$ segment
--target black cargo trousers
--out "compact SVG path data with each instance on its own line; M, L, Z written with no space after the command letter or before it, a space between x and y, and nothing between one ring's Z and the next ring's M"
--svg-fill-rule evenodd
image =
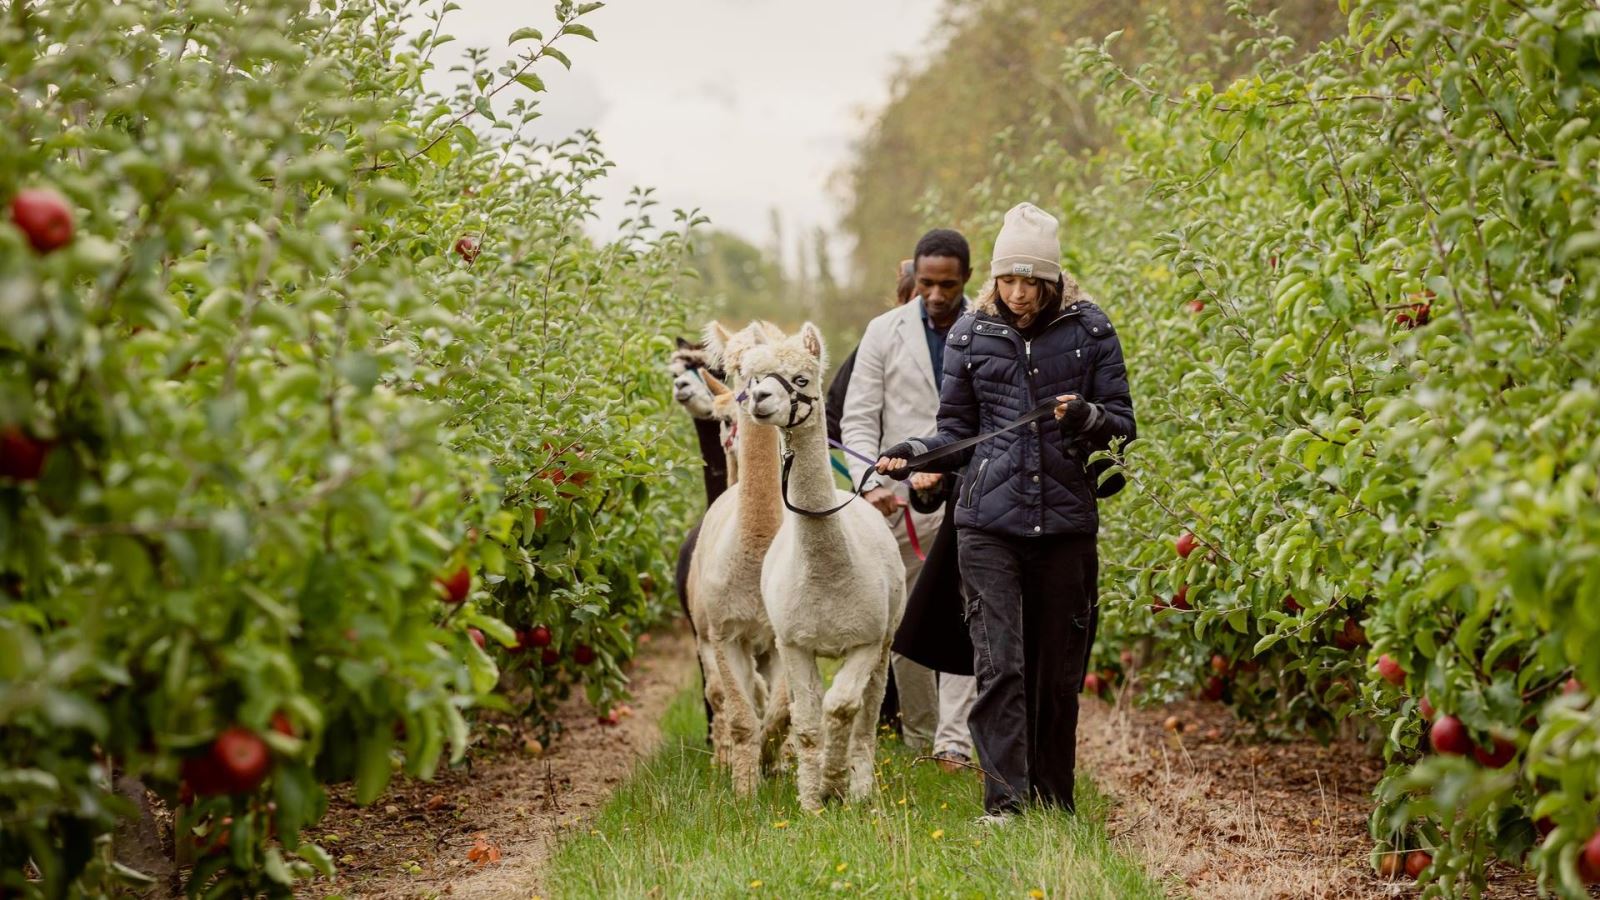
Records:
M984 807L991 814L1014 812L1030 801L1074 810L1074 777L1079 699L1098 618L1097 547L1095 535L1070 535L1023 538L961 528L958 535L959 561L965 589L967 621L974 648L977 696L968 722L984 774Z

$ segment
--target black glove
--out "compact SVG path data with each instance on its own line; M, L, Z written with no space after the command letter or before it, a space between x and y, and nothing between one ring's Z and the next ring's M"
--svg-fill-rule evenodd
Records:
M1076 396L1066 404L1066 409L1059 423L1063 436L1075 435L1090 418L1092 405L1081 396Z
M902 442L883 450L880 456L895 459L909 459L916 455L916 452L909 442ZM898 481L903 481L909 478L912 473L910 466L886 473L888 477Z

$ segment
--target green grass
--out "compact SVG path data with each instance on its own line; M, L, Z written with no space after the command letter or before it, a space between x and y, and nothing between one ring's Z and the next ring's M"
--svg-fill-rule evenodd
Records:
M704 738L705 726L698 688L681 693L663 718L664 746L616 791L588 832L573 833L555 851L544 878L549 897L801 897L851 895L976 898L1004 897L1113 898L1166 897L1162 885L1109 843L1103 822L1108 801L1080 777L1077 816L1056 812L1030 812L996 831L972 823L982 810L979 785L974 775L946 776L931 762L919 762L892 738L879 741L879 792L870 802L850 807L831 805L821 814L806 813L797 806L792 775L764 783L756 799L737 798L725 773L713 771Z

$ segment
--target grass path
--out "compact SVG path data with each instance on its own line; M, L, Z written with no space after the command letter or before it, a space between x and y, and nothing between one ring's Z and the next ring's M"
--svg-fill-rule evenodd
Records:
M1162 898L1168 893L1131 858L1111 845L1104 826L1107 801L1080 779L1078 816L1036 811L1002 829L989 831L972 823L982 810L975 776L947 776L891 740L880 742L879 792L872 802L853 807L831 806L820 815L804 813L797 805L792 776L765 783L755 801L735 797L726 774L712 771L704 740L705 726L697 688L680 694L663 719L663 745L613 795L588 832L572 835L553 853L543 880L550 897L805 897L847 895L918 897Z

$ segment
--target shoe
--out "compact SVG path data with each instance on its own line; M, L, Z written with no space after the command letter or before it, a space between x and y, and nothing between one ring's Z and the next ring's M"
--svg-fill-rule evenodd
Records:
M980 827L993 828L1002 828L1009 824L1012 818L1012 814L1008 813L999 813L997 814L987 814L976 819L974 823Z
M945 774L957 774L970 769L970 757L955 751L946 750L933 755L940 768Z

